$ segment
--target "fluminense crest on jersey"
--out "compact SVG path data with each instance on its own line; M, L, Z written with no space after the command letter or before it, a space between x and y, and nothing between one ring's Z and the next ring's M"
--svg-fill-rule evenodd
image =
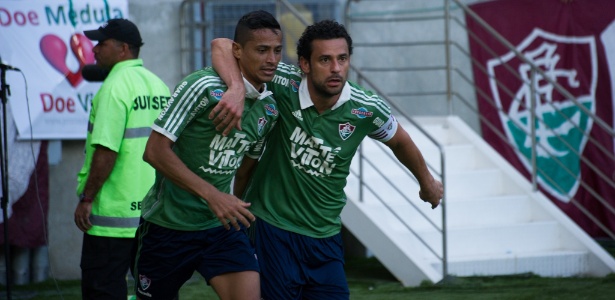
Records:
M362 119L367 117L371 117L373 116L373 112L368 111L365 107L361 107L359 108L355 108L351 109L351 114L356 115L357 117Z
M139 284L142 290L147 290L149 287L151 283L151 280L147 277L144 275L139 275Z
M340 137L344 140L348 139L352 134L354 131L356 127L357 126L352 125L348 122L344 123L346 124L339 124L339 131Z
M580 183L580 160L577 153L583 153L587 140L587 133L591 131L593 120L570 99L557 92L554 86L537 72L534 82L531 82L531 69L529 65L516 57L512 51L502 56L488 61L487 68L490 79L491 92L499 113L501 122L510 143L518 148L517 156L527 170L531 172L532 143L531 126L535 129L535 140L537 153L536 162L539 169L546 170L547 174L538 173L538 183L557 199L567 203L576 192ZM525 38L517 48L526 58L541 69L553 81L557 82L574 96L578 102L593 114L596 108L597 62L596 42L593 36L565 36L553 34L537 28ZM536 102L536 124L529 124L531 100ZM522 76L521 80L509 75L507 68L513 68ZM575 53L575 60L560 60L564 53ZM526 83L531 83L535 92L532 96L530 86ZM591 79L586 81L579 81L579 77Z
M261 136L264 128L267 123L267 121L265 117L260 117L258 120L257 131L258 129L258 135Z

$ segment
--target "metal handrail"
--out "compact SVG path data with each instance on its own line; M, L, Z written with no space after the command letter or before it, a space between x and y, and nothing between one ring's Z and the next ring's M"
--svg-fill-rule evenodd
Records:
M555 135L558 140L564 143L568 150L572 151L585 163L604 180L610 185L615 188L615 182L611 180L608 176L604 174L589 160L578 153L575 148L571 145L559 135ZM603 155L612 160L615 160L615 154L604 147L600 142L595 140L591 135L587 136L588 140L600 150ZM485 74L492 79L495 79L499 87L509 96L513 95L512 91L509 90L498 81L492 75L488 74L484 67L477 64L475 60L472 58L473 63ZM568 121L570 121L570 118L563 114L563 112L556 106L551 103L549 103L553 110ZM458 45L456 45L457 49L461 51L465 56L472 57L469 53L465 51ZM518 79L522 81L521 77L506 65L509 71ZM576 124L572 123L571 125L576 129L582 131L582 129ZM480 42L483 48L490 50L482 41L477 41ZM490 97L486 96L485 98L491 101L494 100ZM594 119L598 117L594 115L589 116ZM544 123L543 119L537 118L540 122ZM554 133L554 129L548 128L553 133ZM472 37L477 39L473 34ZM490 53L495 56L494 52ZM458 23L460 21L455 18ZM531 84L529 88L533 88Z
M358 173L351 170L352 174L360 178L360 193L364 188L370 191L378 201L382 203L386 209L394 215L403 225L413 235L436 257L441 260L444 260L444 255L439 255L436 250L432 247L411 227L407 223L403 221L405 217L401 215L383 199L378 194L372 186L364 182L362 174L363 167L360 167ZM403 197L405 201L413 207L432 227L438 231L443 230L432 221L397 187L392 184L391 185L396 192ZM364 155L361 159L362 162L366 162L372 166L381 177L385 178L387 177L381 170L377 168L375 163ZM412 177L409 173L407 177Z
M464 12L474 20L494 38L510 51L514 53L516 57L531 67L531 71L541 75L541 79L547 81L560 93L576 105L575 106L588 116L605 131L614 138L615 136L615 131L606 123L590 111L583 105L569 92L556 81L550 78L543 70L532 63L509 42L486 22L464 4L457 0L445 0L455 2ZM574 204L584 215L590 219L608 235L615 240L615 233L609 229L584 207L572 196L570 202ZM607 175L602 173L594 164L581 155L567 143L563 143L577 154L576 155L602 178L606 182L611 186L615 188L615 181L610 179ZM581 181L580 184L611 212L615 215L615 208L605 200L603 196L599 194L588 186L585 182ZM537 191L537 184L536 180L538 172L545 172L533 166L532 175L532 184ZM601 151L612 159L612 154L603 147L596 141L592 139L595 144L600 146ZM564 170L570 173L569 168L556 158L551 156ZM542 176L556 187L560 188L559 184L547 176ZM536 145L535 137L532 140L532 149L536 149L537 146L542 148L542 145ZM514 70L508 69L513 74L518 75ZM562 114L560 110L554 107L556 112ZM572 122L572 125L579 129L577 125ZM534 85L530 83L530 89ZM571 120L565 116L564 117L569 121ZM535 111L531 110L533 116ZM544 122L538 118L539 122ZM560 139L559 135L555 135Z
M445 153L442 145L428 132L408 115L395 101L391 101L389 95L381 90L359 69L351 64L351 70L357 75L359 84L363 82L367 82L371 89L396 110L396 113L404 117L432 143L437 147L440 155L440 172L438 173L432 166L428 166L431 170L439 176L445 188L445 193L440 205L442 212L442 224L440 228L436 227L414 204L410 204L422 215L442 236L442 255L437 255L431 246L425 241L411 228L406 223L403 217L399 216L388 204L378 197L377 198L392 214L406 226L413 235L417 237L420 242L442 262L442 274L445 279L448 275L448 260L447 249L446 220L446 192L445 159ZM358 153L359 163L359 191L359 201L363 202L363 188L371 190L370 185L365 183L363 179L363 164L365 161L369 162L369 159L362 154L362 146ZM351 19L348 14L349 10L350 2L346 2L346 7L345 26L349 28ZM442 45L442 42L425 42L420 45L431 45L435 44ZM390 46L394 45L403 46L407 43L384 43ZM401 193L405 201L412 203L407 196ZM361 47L362 43L353 43L353 47ZM378 171L378 173L386 179L386 176ZM383 45L379 42L378 46Z
M557 91L570 100L581 110L590 117L599 125L612 136L615 136L615 131L606 123L586 108L567 90L558 83L549 77L543 70L532 63L509 42L492 27L464 4L457 0L446 0L455 2L463 11L473 19L482 27L490 33L492 37L493 37L510 51L512 51L515 55L518 58L531 67L531 70L541 75L543 80L548 82L555 87Z
M463 96L455 91L451 83L451 74L460 74L463 79L475 87L477 93L489 100L491 105L495 106L495 101L483 91L476 87L470 76L466 76L461 70L453 67L450 55L451 47L465 55L473 65L486 74L490 76L484 68L477 63L467 50L449 37L451 21L466 31L470 38L476 39L459 18L450 14L451 5L473 19L519 59L529 66L534 73L540 76L547 82L553 86L555 90L568 99L583 113L589 117L597 126L611 136L615 137L615 131L605 122L586 108L569 92L557 82L549 77L543 70L532 63L509 42L459 0L445 0L444 7L432 10L442 12L442 15L417 16L411 15L422 11L386 12L371 12L367 14L351 14L350 9L351 2L347 2L345 21L347 28L353 22L383 23L388 22L420 22L443 19L445 26L445 36L443 42L435 40L410 42L406 41L384 42L364 42L354 43L355 47L411 47L443 44L445 48L446 87L442 91L416 92L401 91L387 94L380 93L385 100L390 96L446 95L449 114L452 114L452 102L458 98L468 108L509 147L519 154L520 150L510 143L506 137L500 134L493 124L478 112L469 101L463 99ZM583 156L572 146L560 136L556 134L557 139L573 154L578 156L580 161L611 187L615 187L615 181L599 169L596 163ZM353 72L390 72L415 72L429 70L437 70L440 66L402 66L396 65L389 68L383 67L376 67L354 68ZM615 239L615 234L586 209L577 199L571 196L570 203L575 206L587 217L612 238ZM535 192L537 189L538 175L555 188L561 190L559 183L548 177L545 171L539 169L534 161L531 173L531 182ZM610 212L615 215L615 208L605 200L606 195L601 195L589 186L585 180L579 184ZM604 154L605 159L615 160L615 155L590 135L586 133L587 143L592 143L598 151ZM567 165L557 158L551 155L553 162L569 174L574 174ZM567 120L571 121L559 108L549 102L555 113ZM532 141L533 152L537 149L545 150L543 145L536 143L535 137ZM495 79L502 91L510 96L514 94ZM532 110L532 116L538 123L545 124L544 120ZM531 130L527 131L524 126L516 125L530 136L534 136ZM522 78L508 66L503 66L520 79ZM490 51L487 46L479 41L479 45ZM582 132L581 128L573 122L574 127ZM531 87L531 83L521 80L525 84ZM359 78L366 78L365 74L360 74ZM548 131L555 132L550 127L546 126ZM419 128L419 124L413 124Z

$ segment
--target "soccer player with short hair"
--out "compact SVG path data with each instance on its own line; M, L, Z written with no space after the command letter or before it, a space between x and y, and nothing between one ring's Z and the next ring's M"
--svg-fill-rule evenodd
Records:
M280 26L272 15L262 10L245 14L238 22L232 52L239 64L243 80L239 83L245 91L245 106L242 117L242 130L232 129L227 136L217 130L213 120L208 117L227 91L227 87L211 67L196 71L186 77L176 88L167 107L155 121L143 158L157 170L155 183L143 201L142 216L144 222L139 226L137 234L139 241L135 267L136 291L139 299L172 299L195 271L199 272L213 288L221 299L260 299L259 270L258 261L245 231L254 217L247 208L251 205L228 193L235 173L249 172L251 165L242 162L253 162L261 153L264 140L275 124L279 115L277 105L265 83L271 80L281 58L282 36Z
M398 160L414 174L420 185L420 197L434 208L438 206L443 195L442 183L434 179L427 167L421 153L408 134L398 123L388 107L380 97L347 79L352 51L352 40L342 25L334 21L325 20L307 27L298 42L299 67L280 63L275 77L269 85L276 98L280 112L280 120L272 133L245 194L245 199L252 203L252 211L258 218L254 228L256 250L261 268L261 289L264 299L349 299L349 294L344 269L340 214L346 202L344 190L352 159L363 139L368 136L389 146ZM231 61L224 61L224 52L229 52L228 40L218 39L212 42L213 65L226 82L236 82L239 74Z

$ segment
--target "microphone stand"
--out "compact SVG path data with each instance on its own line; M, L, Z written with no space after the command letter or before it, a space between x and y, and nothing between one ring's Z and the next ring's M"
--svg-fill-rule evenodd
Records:
M9 191L8 176L7 129L6 104L8 99L8 95L10 95L10 87L6 83L6 68L0 66L0 96L2 111L2 147L0 147L0 166L2 173L2 195L0 200L3 213L4 227L3 225L4 237L5 263L6 267L5 274L6 272L6 290L7 300L11 300L11 296L12 280L11 276L12 270L10 255L10 249L8 237L8 205Z

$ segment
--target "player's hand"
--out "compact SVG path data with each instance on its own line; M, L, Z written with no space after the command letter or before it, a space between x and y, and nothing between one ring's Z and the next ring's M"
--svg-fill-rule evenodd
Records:
M434 209L439 205L442 198L443 198L444 194L443 184L439 181L431 178L430 182L427 183L426 186L421 185L421 188L419 192L419 195L422 200L431 204L431 208Z
M89 230L92 226L91 221L90 223L89 217L91 213L92 205L92 203L86 202L79 202L75 211L74 216L74 220L76 225L81 231L85 232Z
M210 208L225 228L225 229L229 230L231 225L236 231L241 229L239 223L243 224L246 228L250 227L250 223L255 221L255 217L248 209L251 204L243 201L232 195L220 192L218 195L207 201Z
M241 131L241 118L244 110L245 90L241 89L228 89L223 95L220 101L212 110L209 115L209 119L212 119L217 131L223 131L223 136L227 136L233 128Z

